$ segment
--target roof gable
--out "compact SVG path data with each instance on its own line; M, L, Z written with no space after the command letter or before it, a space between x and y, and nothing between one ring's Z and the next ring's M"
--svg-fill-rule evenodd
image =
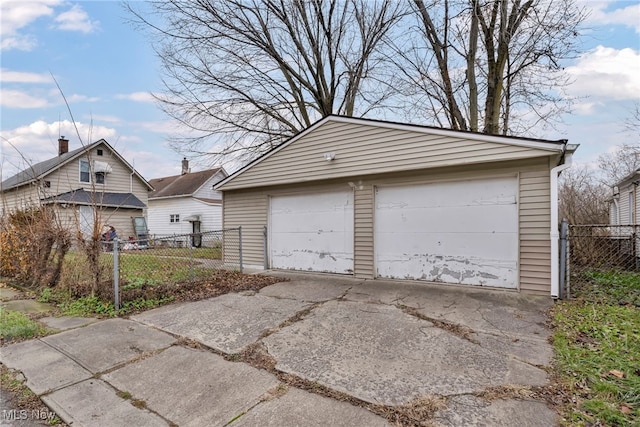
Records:
M632 172L617 183L615 185L614 183L614 187L624 187L631 183L634 179L639 178L640 178L640 168L639 168Z
M188 196L192 195L205 185L221 171L226 177L226 173L223 168L215 168L197 172L191 172L180 175L171 176L152 179L148 182L153 186L154 190L149 196L149 199L156 199L170 197Z
M229 190L342 177L362 176L362 175L496 161L522 159L549 156L561 156L567 147L567 140L554 141L526 138L491 135L415 125L338 116L328 116L249 164L219 183L215 188L222 191Z
M116 157L121 162L130 170L132 171L137 178L143 182L145 186L151 190L152 188L146 180L103 138L88 145L76 149L52 158L35 164L28 168L5 180L1 183L0 187L3 192L15 188L43 179L48 175L85 154L89 152L94 148L100 145L105 145Z

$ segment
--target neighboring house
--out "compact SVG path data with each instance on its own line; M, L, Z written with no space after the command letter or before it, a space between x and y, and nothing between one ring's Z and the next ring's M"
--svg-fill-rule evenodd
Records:
M223 227L242 227L243 263L248 267L342 273L365 279L380 278L420 280L454 284L514 289L559 297L557 183L558 173L570 165L568 161L577 147L566 142L490 135L330 115L254 161L216 185L223 194Z
M223 168L217 168L196 172L190 172L188 162L185 158L182 162L182 173L178 175L152 179L148 182L155 188L149 196L148 225L150 235L160 236L178 234L197 233L222 229L222 198L221 193L213 189L214 185L228 176Z
M80 230L86 237L90 236L97 220L96 230L100 230L106 224L114 226L121 240L134 236L133 218L145 217L147 205L148 192L153 189L146 180L115 150L103 139L69 152L69 141L62 136L58 141L59 145L59 155L54 158L38 163L1 182L2 202L2 213L44 204L54 206L59 220L74 230Z
M613 196L610 202L610 225L634 225L638 223L638 215L640 211L640 202L638 199L638 186L640 183L640 168L639 168L615 185L613 189Z

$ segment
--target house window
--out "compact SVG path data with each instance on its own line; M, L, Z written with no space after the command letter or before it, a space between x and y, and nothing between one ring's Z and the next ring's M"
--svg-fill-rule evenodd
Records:
M103 156L103 150L101 149L97 149L97 155L99 156Z
M635 219L636 221L635 214L635 197L634 191L630 191L629 194L628 203L629 201L629 224L635 224Z
M80 160L80 182L83 183L90 183L90 165L89 161L85 160Z
M105 176L106 176L105 172L96 172L95 175L95 183L98 184L105 184Z
M170 223L178 223L180 221L179 216L179 214L171 214L170 217Z
M43 182L43 187L46 188L50 188L51 186L51 182L47 180Z

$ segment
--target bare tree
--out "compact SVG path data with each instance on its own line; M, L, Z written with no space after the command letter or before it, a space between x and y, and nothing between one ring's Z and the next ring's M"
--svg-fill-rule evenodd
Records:
M396 62L406 94L412 96L410 103L418 101L422 108L422 114L440 125L459 130L481 131L492 134L526 134L532 127L541 123L550 123L569 107L569 99L559 91L570 82L560 67L561 60L572 57L576 52L579 27L586 17L584 9L577 6L573 0L510 0L413 0L413 19L408 36L396 44Z
M624 130L632 136L636 143L640 143L640 102L636 101L628 117L624 121Z
M608 200L611 195L609 188L598 179L596 171L585 166L575 166L563 172L560 178L559 189L559 198L560 202L559 207L561 217L568 219L571 224L605 224L609 222L609 204Z
M253 157L309 126L317 120L330 114L362 116L377 108L381 108L390 94L380 82L381 75L377 72L382 63L377 51L381 41L403 14L404 4L393 0L322 0L302 1L278 0L229 0L223 1L201 0L162 0L152 2L153 15L149 15L129 4L126 8L133 13L135 22L152 31L155 48L163 67L165 92L157 97L166 113L195 131L198 135L174 140L180 149L194 154L209 155L214 154Z
M609 186L613 186L640 168L640 142L624 144L615 148L615 151L603 154L598 157L598 163L603 175L604 183Z

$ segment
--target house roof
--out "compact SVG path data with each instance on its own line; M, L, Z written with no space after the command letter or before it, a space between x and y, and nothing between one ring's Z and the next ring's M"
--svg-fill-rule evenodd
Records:
M639 168L632 172L617 183L613 186L616 187L624 186L627 184L637 177L637 176L640 177L640 168Z
M50 159L37 163L9 178L3 181L0 187L3 192L15 188L43 179L47 175L84 154L98 145L103 144L107 146L111 152L115 154L119 160L123 163L150 189L152 189L149 183L104 139L101 139L93 143L76 149Z
M154 189L149 195L149 199L154 199L171 197L188 196L193 194L198 190L210 179L216 174L221 171L226 175L223 168L220 167L197 172L192 172L179 175L151 179L149 182Z
M141 209L147 206L132 193L98 192L90 192L83 189L79 189L47 198L42 200L43 203L65 203L81 205L91 205L96 204L102 206L120 208L130 208Z
M381 128L411 131L419 133L452 137L481 142L491 142L542 150L561 154L565 152L572 152L577 149L577 145L570 145L566 139L556 140L548 140L513 136L493 135L476 132L455 130L429 126L351 117L336 115L329 115L270 150L219 182L214 188L224 191L224 186L245 172L293 143L328 122L359 124L367 124Z

